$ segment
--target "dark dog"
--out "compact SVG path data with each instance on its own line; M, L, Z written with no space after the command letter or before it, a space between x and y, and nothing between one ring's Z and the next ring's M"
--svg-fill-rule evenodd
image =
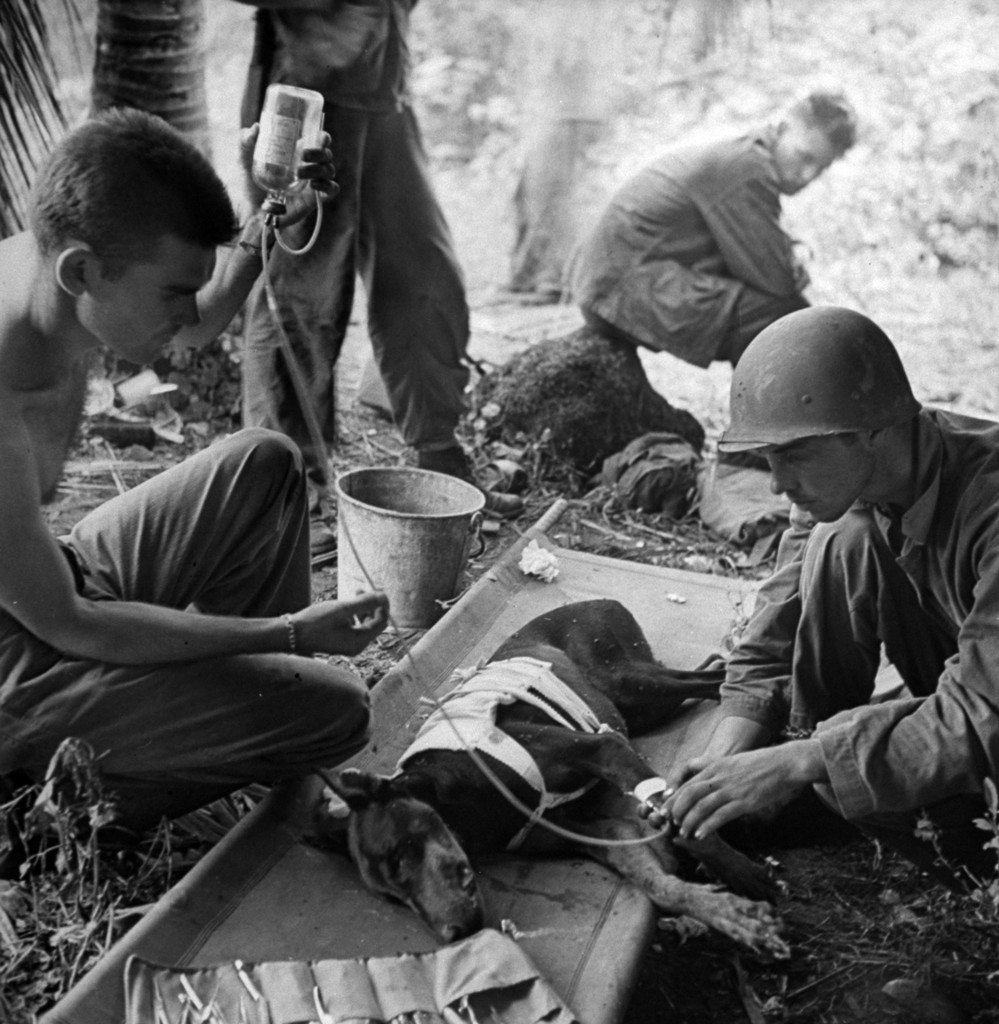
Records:
M508 696L491 706L497 728L532 756L548 795L573 797L544 818L578 833L603 839L633 839L651 832L639 815L634 787L656 775L629 743L627 733L647 731L667 721L687 698L717 697L722 670L674 671L657 664L635 618L617 601L597 600L568 605L532 620L498 648L481 675L467 680L483 702L498 688ZM460 724L464 735L470 730L464 706L447 699L442 707L448 716L435 740L417 741L403 759L403 770L391 778L346 769L332 780L335 791L351 810L346 834L351 855L368 888L409 905L446 942L468 935L482 926L482 902L469 857L505 849L524 830L525 819L450 736L449 724ZM579 850L611 867L638 886L666 913L690 916L758 952L778 956L789 955L767 902L775 890L767 873L717 837L698 842L675 839L730 888L753 899L677 878L678 861L671 842L664 838L640 845L607 846L577 845ZM551 665L551 672L585 704L557 712L558 722L546 708L552 698L531 690L511 697L509 682L490 683L494 674L531 666L511 659L537 659ZM478 747L488 766L520 801L535 809L541 800L538 790L511 766L515 761L488 722L489 741ZM563 852L572 846L535 825L526 852ZM595 717L600 731L578 731L575 721L587 707ZM662 793L649 797L654 810L661 807Z

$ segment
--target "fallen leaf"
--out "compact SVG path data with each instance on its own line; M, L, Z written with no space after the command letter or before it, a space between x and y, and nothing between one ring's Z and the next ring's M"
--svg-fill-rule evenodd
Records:
M913 978L898 978L888 982L882 987L882 992L918 1019L936 1024L967 1024L969 1018L955 1003L931 985Z

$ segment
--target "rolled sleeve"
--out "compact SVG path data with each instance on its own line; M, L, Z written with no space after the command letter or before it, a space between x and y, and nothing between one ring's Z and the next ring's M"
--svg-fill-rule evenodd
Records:
M811 526L810 522L792 507L791 525L781 539L775 571L759 588L755 606L743 635L729 659L725 681L721 688L721 715L748 718L764 726L776 735L787 724L794 646L801 613L800 585L801 557Z
M832 793L843 817L856 820L876 813L899 813L920 808L958 794L981 791L984 776L995 776L997 761L995 726L999 709L978 694L957 685L942 685L940 691L925 699L905 700L855 709L837 715L820 725L815 735L821 745Z

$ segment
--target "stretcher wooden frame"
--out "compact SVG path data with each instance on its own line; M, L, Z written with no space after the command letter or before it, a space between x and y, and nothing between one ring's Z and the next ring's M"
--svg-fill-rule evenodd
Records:
M429 951L439 944L410 911L369 895L349 862L301 842L322 783L315 777L279 786L150 911L60 1003L41 1018L41 1024L118 1024L125 1019L121 974L130 953L164 965L208 965L238 958L246 961L394 955ZM376 725L372 741L354 763L374 770L391 771L427 712L421 697L445 693L453 671L489 656L506 636L535 615L567 602L613 596L629 607L643 627L658 658L677 667L692 667L720 648L735 619L748 611L754 587L741 581L614 560L556 547L547 536L567 506L561 500L530 528L377 685L372 693ZM617 1024L623 1017L657 917L654 908L640 892L591 860L574 858L539 860L500 855L481 864L489 925L508 929L584 1024ZM686 716L637 744L661 773L681 750L694 754L704 742L706 706L694 701ZM550 584L527 576L517 567L523 548L533 540L555 553L559 568L558 578Z

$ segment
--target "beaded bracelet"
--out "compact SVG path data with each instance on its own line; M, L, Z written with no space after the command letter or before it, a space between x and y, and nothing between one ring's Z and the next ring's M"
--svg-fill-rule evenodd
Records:
M293 654L297 653L298 646L297 639L297 632L291 614L285 613L283 617L287 628L289 652Z

